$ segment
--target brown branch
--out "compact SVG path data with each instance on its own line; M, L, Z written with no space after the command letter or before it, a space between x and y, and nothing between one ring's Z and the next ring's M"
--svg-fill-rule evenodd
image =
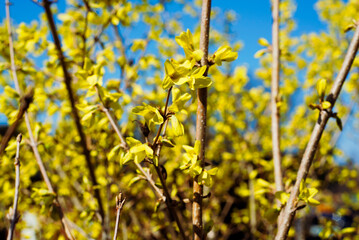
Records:
M83 153L88 167L92 183L94 190L95 197L97 201L99 209L99 213L101 217L101 221L103 224L104 217L104 213L103 206L97 181L94 168L91 159L90 152L87 145L86 138L85 134L84 134L77 109L75 105L75 96L71 86L72 78L68 71L66 64L65 57L61 48L61 44L52 13L50 6L51 2L48 0L44 0L43 4L49 25L55 45L57 50L60 63L63 71L65 84L71 106L72 113L75 123L77 131L80 137L80 142L83 149Z
M205 161L206 136L207 106L207 88L201 88L197 90L197 103L196 134L196 140L201 141L201 149L199 155L199 161L201 161L201 166L204 167ZM193 197L192 220L193 228L194 240L199 240L204 238L203 228L202 213L202 204L203 186L198 183L198 176L196 176L193 181ZM204 52L203 56L201 60L201 66L207 66L206 74L205 72L204 76L208 75L207 74L208 68L208 52L209 34L210 22L211 4L211 0L203 0L202 5L201 26L200 45L200 49Z
M37 148L37 144L33 135L29 118L27 111L23 114L25 115L25 121L30 140L30 143L33 151L42 176L44 180L49 191L53 193L57 196L54 190L51 183L38 150ZM10 20L9 2L10 1L6 0L6 16L9 36L9 49L11 53L10 56L13 81L14 81L17 92L21 97L21 89L19 88L19 84L16 71L15 63L14 50L13 46L10 42L12 43L12 36ZM71 233L71 229L68 224L60 204L58 201L57 197L54 200L54 202L58 207L61 223L65 233L65 237L70 240L73 240L74 238Z
M153 188L158 194L161 200L165 202L168 210L173 219L175 219L177 225L179 229L182 239L187 239L185 235L184 230L181 223L179 219L176 211L174 208L173 201L169 192L162 174L159 168L155 164L154 166L160 180L163 188L163 192L157 187L154 181L149 173L144 170L140 164L135 162L136 167L138 168ZM101 109L106 115L109 120L111 125L120 139L122 147L127 151L129 150L129 147L118 127L115 121L110 113L108 108L103 104L100 94L98 93L101 104ZM167 109L169 101L170 89L166 101L165 111L164 115L168 114L167 113ZM158 147L161 145L155 144L158 140L158 138L156 138L153 145L155 153L158 145ZM166 121L160 125L158 132L160 133L162 128L161 126L165 124ZM98 90L96 86L97 93Z
M154 164L154 167L156 171L162 185L166 200L165 202L169 211L170 216L174 219L179 229L180 234L182 239L186 240L186 236L182 225L179 219L175 208L174 207L173 200L167 187L164 177L160 168ZM165 135L165 130L167 125L168 119L168 110L169 100L171 93L172 89L172 85L168 91L165 104L164 113L163 112L164 117L164 121L160 126L157 132L157 134L153 143L153 150L155 153L158 160L160 156L161 144L158 143L159 136L160 136L163 128L165 129L164 130L162 134Z
M247 169L249 177L249 178L248 182L250 195L249 196L249 209L250 221L250 225L251 239L255 239L257 229L256 211L255 198L254 179L250 177L252 170L253 172L253 166L250 164L248 164Z
M308 173L320 141L322 134L329 119L331 114L331 111L338 97L342 87L351 67L357 53L359 45L359 28L357 28L355 32L352 40L349 46L348 50L341 68L338 74L330 92L326 100L330 102L332 107L328 110L322 110L319 115L318 121L316 123L305 151L299 168L296 181L289 198L283 213L282 222L275 239L278 240L282 240L286 239L289 229L294 218L296 213L297 207L297 200L299 193L300 187L300 183L306 179Z
M116 195L116 222L114 236L113 240L115 240L117 239L119 223L121 211L126 200L126 198L123 198L122 193L119 193L117 197Z
M121 147L127 151L129 150L129 147L118 127L108 108L107 109L101 101L101 111L103 111L106 115L106 116L109 120L111 125L120 139L121 143ZM136 167L139 169L146 179L157 193L162 200L165 200L165 197L162 192L156 185L154 181L148 172L145 171L140 164L135 162Z
M15 163L14 161L16 175L15 186L15 193L14 197L13 208L11 209L10 207L10 212L9 212L11 223L8 233L7 240L12 240L13 238L13 234L15 227L15 226L19 219L19 216L17 212L18 202L19 196L20 176L20 166L19 157L20 145L22 138L21 132L17 137L16 142L17 140L17 146L16 150Z
M7 130L4 136L1 141L0 152L0 158L5 150L10 139L15 132L15 131L20 123L20 121L27 110L31 102L32 104L34 92L32 87L31 90L20 99L20 105L18 113L14 122Z
M280 119L280 114L279 109L277 105L279 100L279 90L280 68L280 60L279 37L279 0L272 0L272 16L273 20L272 27L272 70L271 93L271 117L272 143L272 147L274 167L274 171L276 191L283 191L283 182L281 162L280 143L280 129L279 125Z

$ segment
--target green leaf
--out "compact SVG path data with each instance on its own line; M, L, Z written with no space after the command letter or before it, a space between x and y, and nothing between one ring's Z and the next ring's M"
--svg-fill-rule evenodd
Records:
M316 87L317 87L317 91L320 98L320 99L324 99L326 89L327 85L327 80L323 78L319 80Z
M289 193L287 193L284 191L277 191L275 194L275 198L279 200L283 206L284 205L285 205L289 198Z
M142 177L141 176L137 176L133 178L132 178L128 184L128 187L131 187L133 184L142 179Z
M168 147L172 148L176 145L174 144L168 139L163 138L162 140L161 138L161 141L162 145Z
M184 134L184 129L182 124L180 123L175 115L172 115L170 119L171 120L171 124L174 134L176 137L181 136Z
M218 171L218 167L214 167L216 168L213 168L209 170L207 170L208 174L211 175L216 175Z
M118 154L118 150L120 149L121 145L119 145L121 144L117 145L111 149L112 150L108 153L107 157L109 161L110 161L114 160L116 155Z
M329 109L331 107L331 103L327 101L323 101L325 102L322 102L322 108L325 109Z
M159 111L155 108L151 106L144 103L143 102L143 106L138 106L134 108L133 108L132 112L135 114L142 116L145 118L146 123L151 130L154 128L154 125L159 125L163 123L163 118Z
M131 137L127 137L126 140L126 141L130 148L131 147L136 146L142 144L141 141L140 141L136 139Z
M266 49L262 49L258 50L254 55L254 58L259 58L263 56L264 54L268 52L268 50Z
M347 227L343 229L340 231L342 234L347 234L356 233L357 229L358 228L352 227Z
M270 45L268 41L264 38L260 38L258 41L258 43L262 46L268 47Z
M19 95L16 90L7 85L4 88L4 92L8 97L13 98L18 98L19 96Z
M217 51L213 54L212 58L215 63L219 66L221 66L223 61L231 62L232 61L236 60L238 56L238 54L237 52L233 52L231 47L227 46L220 46Z

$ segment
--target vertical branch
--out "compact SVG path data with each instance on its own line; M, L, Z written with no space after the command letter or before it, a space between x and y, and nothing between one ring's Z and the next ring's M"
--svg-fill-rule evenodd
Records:
M256 229L257 224L256 215L255 195L254 183L254 179L252 178L251 177L251 172L253 171L253 167L250 163L247 168L249 178L248 182L250 195L249 196L249 204L250 222L251 238L254 239L255 239Z
M272 147L274 166L274 171L276 191L283 191L283 182L281 162L280 143L280 126L279 128L280 117L279 108L277 107L279 90L280 68L280 60L279 37L279 0L272 0L272 16L273 20L272 25L272 69L271 92L271 123L272 143Z
M30 144L34 153L36 160L45 183L49 191L56 194L53 188L50 180L48 176L39 152L37 148L37 144L33 135L32 131L29 117L26 109L24 114L25 118L25 121L30 140ZM6 0L6 14L7 24L9 36L9 46L12 76L17 91L20 96L22 95L17 76L16 69L14 52L11 27L9 6L10 4L8 0ZM60 217L62 226L64 230L66 238L72 240L74 239L71 233L71 229L68 224L65 217L61 206L56 196L54 200L55 205L58 207Z
M196 130L196 140L199 140L201 143L201 149L199 155L199 161L201 161L202 168L204 167L205 159L206 135L207 107L207 88L201 88L197 90L197 107ZM203 239L203 232L202 209L202 204L203 186L198 183L198 176L195 176L193 183L193 196L192 219L194 240L198 240ZM210 22L211 4L211 0L203 0L202 5L201 25L200 46L200 50L202 50L204 54L201 60L201 66L208 66L208 52L209 34ZM208 75L207 74L208 68L204 76Z
M80 137L80 141L83 149L83 153L85 157L86 163L89 170L90 175L92 183L94 190L95 197L97 200L98 205L102 223L104 219L104 213L103 206L100 194L99 188L95 187L98 185L93 165L91 161L90 151L89 150L86 141L86 137L83 131L78 112L75 105L75 96L71 86L72 79L70 74L67 68L64 55L61 47L61 43L59 37L54 20L52 12L50 7L51 1L47 0L43 0L43 5L51 31L52 35L58 54L60 63L63 71L66 88L70 102L73 116L78 133Z
M126 200L126 198L123 198L123 197L122 193L119 193L117 197L116 195L116 223L115 227L114 236L113 240L115 240L117 239L119 223L121 211Z
M357 27L352 40L349 46L348 50L341 68L333 84L331 91L326 100L330 102L332 107L328 110L321 110L319 117L312 132L311 137L307 145L306 149L302 158L300 166L297 175L296 181L286 205L281 220L281 224L279 228L275 240L282 240L286 239L288 232L294 218L297 209L298 197L300 189L300 183L305 180L307 176L314 157L323 132L328 121L332 113L332 109L338 97L342 87L351 67L357 53L359 45L359 27Z
M20 145L22 138L21 132L17 137L16 142L17 140L17 146L16 150L15 163L14 161L16 175L15 186L15 192L13 205L13 209L10 209L10 215L12 214L12 216L10 216L11 223L8 233L7 240L12 240L13 238L13 234L15 227L16 223L18 222L19 216L17 212L18 202L19 196L20 176L20 166L19 157Z

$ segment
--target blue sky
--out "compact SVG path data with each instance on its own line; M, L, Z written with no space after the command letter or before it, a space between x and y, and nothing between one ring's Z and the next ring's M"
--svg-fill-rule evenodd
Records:
M253 76L255 70L259 65L259 61L253 57L254 53L261 48L257 42L260 37L264 37L270 41L271 37L271 23L270 0L212 0L212 4L213 8L219 8L223 10L233 10L237 15L237 20L232 29L235 37L243 43L243 48L241 49L237 63L241 65L244 64L249 68L249 75ZM319 17L315 9L315 1L307 0L297 1L297 9L294 16L297 26L296 30L293 32L293 36L298 36L304 33L326 31L326 25L320 21ZM13 4L11 7L11 15L14 23L27 22L38 19L39 14L43 12L42 8L33 3L31 0L12 0ZM340 146L347 154L355 159L358 152L354 143L358 141L358 136L353 135L347 127L342 135L348 136L348 140L344 142L339 140ZM4 1L1 1L0 8L0 18L5 20L5 10ZM65 7L65 0L59 0L57 4L60 12L64 11ZM193 21L184 21L184 29L189 28L193 28ZM0 124L4 124L7 119L0 115ZM353 121L348 121L350 126L353 124Z

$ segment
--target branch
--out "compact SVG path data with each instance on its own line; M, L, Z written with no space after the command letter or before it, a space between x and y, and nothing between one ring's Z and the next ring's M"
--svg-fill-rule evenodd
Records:
M20 123L20 121L27 110L30 104L32 103L33 99L34 91L32 87L31 90L20 99L20 105L16 119L12 125L8 128L4 136L1 141L0 152L0 157L1 157L6 148L9 141L12 136Z
M173 202L173 200L167 187L165 179L160 168L154 164L154 167L160 180L166 198L165 202L169 211L170 215L175 221L179 229L180 234L182 239L187 239L182 225L179 219L175 208ZM156 155L156 156L159 160L161 148L162 145L158 143L159 135L160 137L163 128L163 132L162 134L165 135L165 131L167 126L168 120L168 110L169 100L171 93L172 89L172 85L168 90L168 91L165 104L164 113L163 112L164 117L164 121L160 126L157 132L155 139L153 143L153 150Z
M123 198L123 196L121 192L116 197L116 211L117 213L116 218L116 222L114 236L113 240L115 240L117 239L119 223L121 211L126 200L126 198Z
M159 168L155 164L154 166L162 185L164 194L157 186L149 173L145 171L139 163L134 162L136 166L141 172L153 188L158 194L161 200L165 202L167 207L170 214L175 220L182 238L187 239L185 235L184 230L176 212L173 205L173 201L169 192L162 174ZM120 139L122 147L127 151L129 150L129 147L118 127L115 121L111 115L108 108L105 107L103 103L99 94L98 94L100 99L101 105L101 109L106 115L109 120L111 125L114 129ZM159 150L160 145L156 144L158 140L161 130L166 121L161 124L156 137L154 141L153 146L154 152L156 152L157 146ZM169 100L170 92L170 88L167 96L164 115L168 114L167 113L167 109ZM96 86L97 93L98 90Z
M30 140L30 143L33 151L42 176L44 180L49 191L56 194L53 188L49 178L38 150L37 148L37 144L33 135L29 118L27 111L25 110L24 114L25 116L25 121ZM10 1L6 0L6 15L9 37L9 51L10 49L12 75L15 85L17 92L21 97L21 89L19 88L19 84L17 76L15 62L14 53L14 49L12 44L12 36L10 20L9 2ZM54 200L56 205L58 206L61 223L65 233L65 237L70 240L74 239L71 233L71 228L69 227L60 204L58 201L57 196Z
M13 234L15 227L15 226L19 219L19 216L17 212L18 202L19 196L20 176L20 166L19 157L20 145L22 138L21 132L17 137L17 146L16 150L15 163L14 161L16 175L15 186L15 192L13 205L13 209L10 208L10 210L9 215L13 214L10 216L11 224L8 233L7 240L12 240L13 238Z
M99 189L95 186L98 186L97 180L95 175L95 171L91 159L90 152L87 145L86 141L86 137L83 131L82 126L80 122L80 118L75 104L75 96L72 89L71 84L72 80L71 76L68 71L66 64L65 57L61 48L61 44L52 13L50 6L51 2L48 0L43 0L43 6L45 10L47 18L58 54L60 63L63 71L66 88L71 106L73 116L78 133L80 137L80 142L82 146L85 158L90 175L92 183L94 190L95 197L97 201L99 209L99 213L101 217L101 221L103 224L104 216L104 211Z
M314 128L310 139L303 156L298 172L296 181L294 186L292 190L288 201L283 213L282 219L282 223L277 233L276 240L282 240L286 239L288 232L295 215L297 208L297 198L299 194L300 184L306 178L311 165L319 143L320 139L331 114L330 114L333 107L338 97L342 87L351 67L357 53L359 45L359 28L357 27L352 40L350 44L342 66L338 74L330 92L326 100L330 102L332 107L328 110L322 110L316 123Z
M120 139L121 143L121 147L126 151L130 150L129 149L129 147L123 136L118 127L114 119L109 111L109 109L104 106L102 102L101 103L101 109L106 115L109 120L111 125ZM154 181L148 172L145 171L140 164L135 162L136 167L139 169L146 179L157 193L162 200L165 200L165 197L162 192L156 185Z
M277 105L278 101L280 72L280 60L279 37L279 0L272 0L272 16L273 20L272 27L272 70L271 93L271 117L272 143L272 147L274 167L274 171L276 191L283 191L283 182L281 162L280 143L280 129L279 125L280 119L280 114L279 109Z
M207 88L202 88L197 90L197 103L196 134L196 140L199 140L201 143L201 149L199 155L199 161L201 161L202 169L205 165L205 156L206 138L207 104ZM196 176L193 181L193 197L192 220L193 228L194 240L198 240L203 239L203 232L202 209L202 204L203 186L198 183L198 176ZM209 34L210 22L211 4L211 0L203 0L202 5L201 26L200 45L200 49L204 52L201 62L201 66L207 66L207 70L204 76L207 76L208 68L208 52Z

